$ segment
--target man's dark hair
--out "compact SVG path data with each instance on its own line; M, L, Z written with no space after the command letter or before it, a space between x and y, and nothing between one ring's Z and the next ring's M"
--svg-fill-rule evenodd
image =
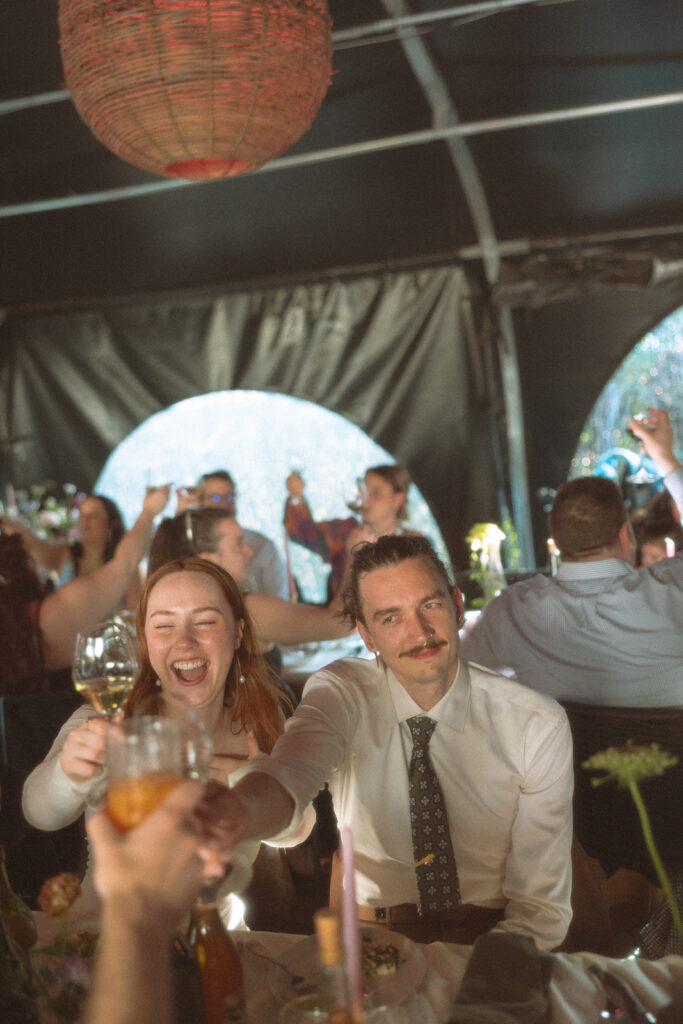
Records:
M365 625L360 594L360 582L363 576L377 569L396 566L410 559L423 558L432 566L438 576L445 584L449 592L452 588L447 569L435 552L427 538L421 536L389 534L381 537L373 543L365 542L354 547L352 553L352 562L348 584L343 593L343 613L352 623L359 620Z
M236 492L236 485L230 473L225 470L220 469L210 472L203 473L200 478L200 482L203 483L210 478L216 478L228 483L232 487L234 495Z
M613 546L617 541L620 528L628 517L620 489L614 482L605 478L592 476L577 478L564 484L559 488L549 516L550 533L563 558L567 560L579 560L597 555Z

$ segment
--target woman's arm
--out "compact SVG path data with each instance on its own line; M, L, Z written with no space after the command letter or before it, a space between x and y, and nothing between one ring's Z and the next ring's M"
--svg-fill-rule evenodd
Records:
M51 831L62 828L76 820L83 812L95 773L91 772L90 779L84 771L81 778L69 777L62 764L63 758L74 752L80 738L79 734L85 734L85 722L92 722L99 729L104 723L94 722L92 708L84 706L75 711L62 727L45 759L33 769L24 784L22 799L22 810L27 821L35 827L47 831ZM67 768L71 770L74 765L67 762ZM92 731L92 738L96 741L96 732Z
M258 639L263 642L291 644L335 639L347 635L351 630L347 620L339 616L340 606L340 599L336 599L327 607L300 604L286 601L261 593L245 594L245 603Z
M126 590L123 601L123 608L129 610L135 610L141 595L144 586L141 571L137 568Z
M71 663L76 634L86 626L104 618L120 606L129 583L148 547L155 517L162 512L168 500L169 487L152 489L146 496L142 511L132 529L126 533L118 545L112 559L90 576L77 578L43 600L39 612L39 625L43 639L45 668L51 670L68 667Z
M37 565L49 572L59 572L69 560L70 554L70 544L62 542L53 542L40 538L29 526L18 520L3 515L0 519L0 527L6 534L17 534L21 536L23 544Z

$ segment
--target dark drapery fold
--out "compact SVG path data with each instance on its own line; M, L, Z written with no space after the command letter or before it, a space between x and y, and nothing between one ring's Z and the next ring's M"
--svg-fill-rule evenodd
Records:
M16 487L47 479L92 487L107 457L119 442L148 417L178 401L202 393L235 388L277 391L313 401L350 419L409 468L431 506L456 563L463 561L462 537L473 520L497 518L494 473L490 454L488 414L475 397L462 313L463 301L471 298L468 281L460 266L440 265L214 295L187 295L77 311L10 315L0 327L0 373L3 385L2 423L3 469Z

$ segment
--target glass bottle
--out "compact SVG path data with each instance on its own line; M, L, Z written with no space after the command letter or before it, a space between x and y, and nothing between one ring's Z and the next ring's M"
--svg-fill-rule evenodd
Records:
M202 979L196 954L194 950L183 937L176 935L172 940L172 959L173 1013L172 1024L206 1024L202 986Z
M327 908L322 908L313 916L318 945L318 953L320 968L319 994L327 1013L328 1024L353 1024L353 1017L341 935L340 917L337 913Z
M204 887L201 895L192 907L188 941L196 954L201 974L205 1016L206 1024L247 1024L243 974L238 952L218 913L216 900L217 882Z

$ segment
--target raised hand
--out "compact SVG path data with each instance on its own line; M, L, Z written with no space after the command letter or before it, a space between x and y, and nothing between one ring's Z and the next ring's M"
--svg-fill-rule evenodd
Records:
M659 470L664 476L678 467L679 463L674 454L674 439L673 430L666 411L650 408L647 417L643 419L629 419L629 428L638 439L643 449L652 459Z

